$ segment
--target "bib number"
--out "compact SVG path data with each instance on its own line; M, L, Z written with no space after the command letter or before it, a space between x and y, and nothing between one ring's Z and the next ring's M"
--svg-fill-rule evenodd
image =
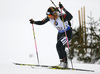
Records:
M61 39L62 44L65 45L67 43L66 38L67 37L65 37Z
M63 30L63 28L61 27L56 27L58 31L59 30Z

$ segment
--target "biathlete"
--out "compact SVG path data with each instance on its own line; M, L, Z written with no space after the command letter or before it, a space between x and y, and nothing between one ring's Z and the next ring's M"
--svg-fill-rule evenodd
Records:
M67 55L65 49L65 44L67 43L65 37L65 30L66 30L68 41L70 41L72 37L72 30L70 26L70 23L67 22L70 21L73 17L63 6L60 2L59 5L60 9L62 9L65 13L64 14L58 13L58 12L57 8L53 7L49 7L46 13L47 17L41 21L35 21L32 19L30 19L30 23L33 24L42 25L48 22L49 20L51 22L54 27L58 30L57 41L57 42L56 46L60 61L60 64L57 66L63 68L67 68L68 66L67 59ZM64 26L65 23L65 28Z

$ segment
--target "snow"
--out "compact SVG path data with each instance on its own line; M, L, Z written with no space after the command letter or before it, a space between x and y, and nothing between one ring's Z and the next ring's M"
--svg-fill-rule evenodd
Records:
M94 72L88 72L76 71L72 71L66 70L68 71L60 70L53 70L41 68L32 69L31 67L21 66L17 66L13 64L13 62L26 63L34 64L38 64L37 61L36 53L33 35L32 27L30 23L29 24L29 19L32 18L35 20L40 20L44 18L45 18L48 7L53 6L51 2L47 0L8 0L10 1L4 0L0 0L0 74L42 74L40 73L44 74L48 73L49 74L81 74L100 74L99 68L100 70L100 65L94 64L84 64L75 60L73 60L74 67L76 68L91 69L96 71ZM52 26L50 22L49 22L42 26L40 26L34 25L35 29L35 33L37 45L38 52L39 56L40 64L51 65L55 65L59 64L58 54L57 53L56 48L56 44L57 30ZM100 11L98 10L100 6L100 1L98 0L90 0L86 1L82 0L61 0L62 3L69 12L71 12L74 17L73 19L73 23L72 27L74 28L79 26L78 17L78 10L80 10L84 5L86 8L86 16L89 15L91 10L93 13L94 18L98 19L100 16ZM58 5L58 0L54 0L55 4ZM70 62L69 60L69 65L71 68ZM45 3L45 4L43 3L44 1Z
M91 72L81 71L77 71L73 70L75 71L71 70L55 70L44 68L34 68L34 69L28 66L17 66L12 63L14 62L9 62L7 63L0 63L0 74L42 74L40 73L44 74L48 74L46 73L51 74L67 74L65 73L70 74L100 74L100 70L99 72L100 68L100 66L95 64L82 64L74 63L74 68L86 69L90 70L94 70L96 72Z

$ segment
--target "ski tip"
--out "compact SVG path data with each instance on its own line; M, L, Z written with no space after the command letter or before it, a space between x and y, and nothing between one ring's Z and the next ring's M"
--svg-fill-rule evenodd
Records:
M93 69L91 72L95 72Z
M17 65L21 65L18 63L13 62L13 64Z
M13 64L17 65L17 63L13 62Z

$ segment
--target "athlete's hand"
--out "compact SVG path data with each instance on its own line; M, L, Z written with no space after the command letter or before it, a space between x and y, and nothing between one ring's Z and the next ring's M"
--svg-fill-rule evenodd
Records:
M60 1L59 4L60 9L63 9L64 8L62 4L61 3Z
M32 19L29 20L31 24L34 24L36 22Z

